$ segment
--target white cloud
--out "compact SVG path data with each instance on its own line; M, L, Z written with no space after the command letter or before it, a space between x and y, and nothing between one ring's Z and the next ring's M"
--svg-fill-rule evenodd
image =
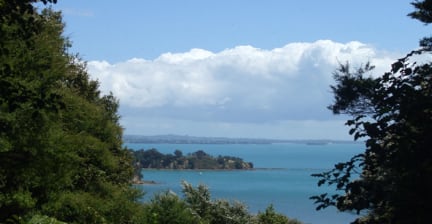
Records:
M193 62L201 60L206 59L214 55L212 52L201 49L198 49L194 48L196 49L192 49L188 52L184 53L174 53L176 54L170 53L166 53L161 55L156 61L168 63L166 64L182 64L193 63Z
M197 48L183 53L166 53L153 60L137 59L111 64L104 61L88 61L89 73L101 82L101 87L104 92L112 91L119 99L123 108L122 114L127 120L129 111L134 110L139 112L141 116L194 121L199 122L218 122L269 123L290 120L326 120L333 119L325 107L333 101L328 86L333 82L332 73L339 64L348 61L356 67L369 61L377 67L375 73L379 75L388 70L389 66L399 55L378 51L369 45L358 42L339 43L328 40L322 40L311 43L292 43L279 48L268 50L245 46L239 46L216 53Z

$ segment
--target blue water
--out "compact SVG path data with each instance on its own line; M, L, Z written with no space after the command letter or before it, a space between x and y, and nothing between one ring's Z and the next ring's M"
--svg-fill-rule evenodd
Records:
M245 161L253 163L255 168L267 168L248 171L190 171L168 170L143 170L144 179L156 181L158 185L148 185L140 186L146 193L143 200L148 200L157 192L171 190L181 195L181 182L186 181L194 185L203 184L208 186L213 198L235 200L245 203L248 207L250 212L264 211L268 205L273 204L276 210L292 218L297 218L305 223L322 224L337 224L348 223L356 217L351 214L338 212L332 208L319 211L315 211L315 205L308 197L333 190L329 188L317 187L317 179L309 176L313 173L319 173L332 168L335 163L346 161L363 150L362 144L336 144L320 145L290 144L227 144L126 144L127 147L135 150L155 148L164 153L173 153L177 148L185 154L201 150L213 156L224 155L240 157Z

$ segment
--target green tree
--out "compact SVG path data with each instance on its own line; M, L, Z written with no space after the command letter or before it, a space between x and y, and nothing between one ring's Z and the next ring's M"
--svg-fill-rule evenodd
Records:
M429 223L429 205L432 200L432 151L430 147L432 142L432 62L416 64L416 58L429 56L431 51L430 39L426 38L420 42L421 48L412 52L393 63L391 71L378 78L367 77L374 67L368 64L351 72L349 64L341 65L334 75L337 84L331 87L335 96L335 103L329 107L335 114L347 114L353 117L345 123L351 127L350 133L357 139L365 140L365 152L355 156L350 161L336 164L333 170L319 174L313 175L320 178L318 185L328 184L336 186L337 193L330 195L326 193L311 197L318 205L317 209L334 206L341 211L354 211L361 215L354 223ZM430 23L432 0L413 2L416 11L409 15L426 23Z
M290 219L287 217L283 215L276 212L272 204L266 208L265 212L259 212L256 218L258 224L301 224L301 222L295 219Z
M253 217L249 214L245 205L241 203L237 202L232 203L225 200L212 200L210 192L208 188L204 185L200 185L195 188L189 183L183 182L183 192L185 196L185 201L189 207L193 210L194 214L206 223L213 224L223 223L232 224L237 224L250 223Z
M199 218L194 214L192 209L190 209L184 200L182 200L176 195L172 192L166 192L155 195L153 199L145 206L146 210L145 215L146 213L145 223L149 223L166 224L181 224L186 223L195 224L202 223Z
M47 9L38 12L32 4L37 1L8 1L0 0L0 172L0 223L8 221L13 222L56 219L70 223L127 223L139 220L142 207L136 202L142 193L131 187L133 168L130 153L122 147L122 130L117 112L118 102L113 95L100 95L97 82L90 80L84 63L76 56L67 52L72 43L63 35L64 24L60 13Z
M48 31L45 18L36 13L30 1L0 1L1 22L0 29L0 152L0 222L8 218L25 214L48 199L48 192L58 189L59 185L67 182L61 172L52 172L55 159L57 155L53 153L50 137L54 132L53 127L58 119L58 113L64 106L61 100L61 96L55 88L60 77L59 71L64 71L61 65L67 61L62 57L57 57L56 47L59 43L59 37L55 37L51 40L43 40L44 36ZM55 44L51 46L50 41Z

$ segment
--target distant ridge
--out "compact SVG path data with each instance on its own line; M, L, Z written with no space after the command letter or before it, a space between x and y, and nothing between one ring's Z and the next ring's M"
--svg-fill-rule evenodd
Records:
M340 144L348 144L359 143L359 142L339 140L316 139L306 140L284 140L276 139L254 138L238 138L216 137L202 137L183 135L154 135L150 136L142 135L124 135L123 139L125 143L142 143L165 144L263 144L286 143L293 143L313 145Z

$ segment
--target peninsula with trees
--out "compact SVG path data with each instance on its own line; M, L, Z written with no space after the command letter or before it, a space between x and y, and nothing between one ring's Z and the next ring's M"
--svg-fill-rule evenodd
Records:
M134 151L131 151L133 155L135 167L136 170L147 169L199 169L222 170L239 170L241 169L246 170L253 169L253 163L244 161L241 158L229 156L222 156L220 155L216 157L212 156L201 150L185 155L179 149L175 150L173 154L164 154L153 148L146 150L142 149Z

